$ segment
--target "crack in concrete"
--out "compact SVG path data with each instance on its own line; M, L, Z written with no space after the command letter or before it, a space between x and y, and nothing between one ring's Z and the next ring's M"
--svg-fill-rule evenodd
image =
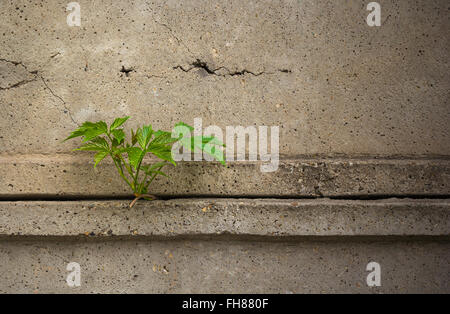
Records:
M4 90L8 90L16 88L29 83L33 82L37 80L36 76L34 79L28 80L23 80L10 86L6 87L0 87L0 91Z
M66 103L63 98L55 93L48 85L42 75L39 75L39 76L43 83L45 87L53 96L61 101L65 110L64 114L65 113L67 113L72 121L75 125L79 126L79 125L75 120L70 111L67 107Z
M23 80L16 83L10 86L6 87L0 87L0 90L8 90L16 88L37 80L37 75L36 77L37 71L29 71L27 67L21 62L9 60L8 59L0 58L0 62L1 61L13 64L15 66L21 65L28 73L34 75L34 77L33 79Z
M64 109L65 109L64 113L68 113L69 116L73 123L78 126L79 125L75 120L72 115L70 111L67 107L66 103L62 97L58 95L50 88L40 72L39 70L30 71L26 65L19 61L14 61L2 58L0 58L0 61L10 63L16 66L21 65L29 74L34 75L34 78L29 80L23 80L10 86L6 88L0 88L0 90L7 90L19 87L32 82L36 81L40 78L43 83L45 87L50 93L54 97L60 100L63 104ZM61 53L59 52L49 57L52 59Z
M279 69L273 72L269 72L263 71L258 73L245 69L238 71L231 71L227 68L225 66L221 66L217 68L211 68L206 62L199 60L201 59L197 59L191 63L189 68L185 68L181 65L176 65L178 66L173 67L174 70L179 69L187 73L194 69L202 69L211 75L219 76L223 77L232 76L240 76L248 74L255 76L266 75L272 75L278 72L285 73L292 73L292 71L287 69ZM228 73L221 74L216 71L224 70Z

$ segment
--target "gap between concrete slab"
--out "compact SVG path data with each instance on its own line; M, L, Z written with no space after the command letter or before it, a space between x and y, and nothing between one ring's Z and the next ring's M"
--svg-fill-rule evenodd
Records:
M167 201L185 199L199 200L209 198L224 200L244 199L249 200L265 199L296 200L317 200L321 199L338 200L385 200L394 199L429 200L442 199L440 200L450 199L450 195L443 194L429 195L431 194L412 195L408 194L400 195L395 194L377 195L340 195L323 197L325 196L310 196L296 197L273 195L265 195L261 196L257 195L235 195L231 196L217 195L160 195L156 194L155 196L162 201ZM131 201L135 198L132 196L121 196L97 195L94 197L87 195L42 195L37 194L33 195L6 195L0 196L0 202L33 202L37 201L54 202L94 201L120 201L127 200ZM145 200L140 201L145 203Z

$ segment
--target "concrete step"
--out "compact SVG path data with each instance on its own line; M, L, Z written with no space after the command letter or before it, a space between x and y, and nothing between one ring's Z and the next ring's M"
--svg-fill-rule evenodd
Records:
M394 199L372 201L273 199L178 199L165 201L140 202L130 210L126 201L0 202L0 292L42 293L47 292L78 293L343 293L419 293L450 292L450 251L449 230L450 200L428 200ZM381 286L369 287L366 281L369 272L365 269L370 262L377 262L381 268ZM66 282L68 264L74 262L80 264L81 287L69 287Z
M395 199L371 201L355 201L322 199L310 200L242 199L179 199L166 201L141 201L134 208L129 209L129 201L78 201L56 202L0 202L0 236L43 236L72 237L81 235L102 236L135 236L148 237L207 236L225 234L243 236L284 237L363 236L441 236L448 237L450 232L450 200L427 200Z
M171 178L160 177L150 187L152 194L164 196L229 196L297 197L374 196L437 196L446 196L450 194L450 162L448 158L425 159L411 158L320 158L316 156L281 160L278 171L270 173L264 173L260 171L261 162L229 162L226 168L217 163L203 162L181 162L178 167L168 167L166 171ZM113 165L107 162L93 170L92 155L81 154L77 155L60 154L47 156L37 155L0 155L0 198L15 198L51 196L68 197L129 196L130 192L126 184L122 182Z

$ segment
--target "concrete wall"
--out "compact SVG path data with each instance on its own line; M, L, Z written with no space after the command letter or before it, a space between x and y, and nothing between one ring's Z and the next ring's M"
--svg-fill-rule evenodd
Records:
M370 28L366 22L368 1L316 1L308 0L262 1L140 1L78 1L81 7L81 27L69 27L66 22L68 1L2 1L0 13L0 292L450 292L449 242L450 142L448 0L381 0L382 26ZM182 163L169 171L174 181L163 178L154 183L152 193L169 200L138 204L136 211L127 209L123 199L130 194L108 161L93 171L91 154L70 152L79 142L62 142L69 132L85 121L107 120L131 114L127 128L146 123L169 130L179 120L192 124L195 118L202 118L204 126L280 126L280 164L277 172L261 173L260 162L231 162L225 167L205 162ZM66 264L79 261L84 275L82 287L73 290L65 285ZM381 263L384 279L380 288L367 288L365 266L373 260Z

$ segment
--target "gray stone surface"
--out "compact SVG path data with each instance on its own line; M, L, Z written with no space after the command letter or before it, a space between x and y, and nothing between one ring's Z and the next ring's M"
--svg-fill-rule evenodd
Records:
M447 0L395 1L382 1L382 27L370 27L366 24L367 2L356 0L342 2L330 0L243 1L239 0L221 1L190 0L186 1L81 1L82 27L67 27L65 9L68 1L52 0L36 3L17 1L3 3L0 9L0 66L2 70L0 85L0 152L9 154L69 152L77 143L60 143L76 125L86 120L112 120L115 116L132 115L134 119L130 126L145 122L167 129L180 120L192 124L194 117L202 117L205 125L278 125L281 129L281 153L288 156L303 154L448 155L449 120L448 91L449 79L448 4ZM203 68L192 65L197 59L205 63L211 74ZM134 70L127 75L120 71L123 67Z
M269 242L224 241L220 240L195 241L187 240L165 241L46 241L38 240L21 242L11 241L0 241L0 292L47 293L242 293L439 293L450 293L449 279L450 269L448 261L450 257L450 246L448 242L408 241L356 241L348 239L343 241ZM381 287L369 288L366 283L367 272L366 267L369 262L378 262L381 267ZM78 262L81 267L81 287L71 289L66 283L66 278L69 273L66 269L69 262Z
M162 237L187 236L208 236L222 234L245 236L283 237L314 236L443 236L447 238L450 234L450 200L403 200L363 201L331 200L293 200L197 199L141 202L130 210L128 201L113 201L97 202L82 201L72 202L0 202L0 236L139 236Z
M151 193L163 196L236 196L304 197L395 196L424 196L435 195L450 196L450 161L446 159L378 159L300 158L289 160L281 160L277 172L265 173L260 172L260 162L233 162L224 167L217 163L193 162L181 163L176 167L169 167L165 170L171 178L160 177L150 187ZM64 155L54 156L33 155L0 157L0 197L11 197L16 199L33 196L85 197L131 195L130 191L120 177L112 164L107 162L93 170L93 156L80 154L77 156Z
M0 19L0 293L84 292L287 293L311 292L450 293L449 197L450 174L449 39L448 0L381 1L382 27L369 27L366 23L368 1L298 0L223 1L185 0L81 1L82 27L69 27L66 22L68 0L26 1L1 1ZM108 162L93 171L90 155L70 152L79 142L61 143L71 130L86 120L107 120L131 114L127 129L145 123L168 130L180 119L192 125L194 118L203 118L203 126L279 126L281 162L277 173L260 173L260 162L234 162L225 167L212 163L181 163L179 168L168 170L173 180L159 179L150 192L166 197L190 196L210 198L144 202L129 210L127 200L110 200L130 194ZM365 266L373 260L382 266L382 288L367 288ZM67 263L78 262L82 268L82 287L73 289L65 285ZM392 196L422 198L355 201L351 198L386 198ZM317 200L299 200L304 197L321 197ZM322 197L348 198L344 200L329 200ZM286 199L253 199L261 196Z

